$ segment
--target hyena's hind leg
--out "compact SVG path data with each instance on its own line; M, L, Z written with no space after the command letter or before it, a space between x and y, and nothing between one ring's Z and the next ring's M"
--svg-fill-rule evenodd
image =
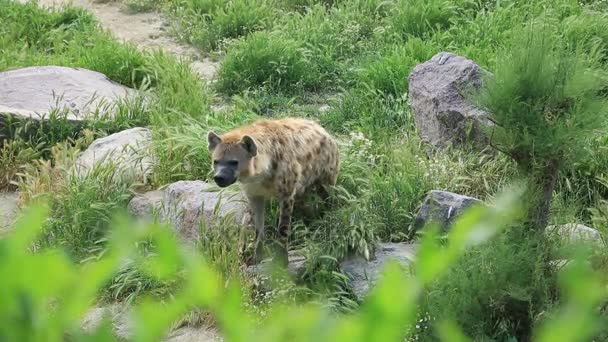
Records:
M311 188L295 196L294 203L293 218L302 220L305 225L311 224L315 217L318 210L318 206L315 202L311 192L316 192L317 189Z
M323 202L325 206L329 205L329 201L331 197L330 191L332 187L337 184L337 173L333 172L324 172L317 180L314 185L316 192Z
M326 181L322 182L318 181L314 183L304 192L295 197L294 211L293 218L301 219L305 226L309 226L316 220L320 219L326 210L331 206L330 201L331 194L330 193L330 185L326 185Z

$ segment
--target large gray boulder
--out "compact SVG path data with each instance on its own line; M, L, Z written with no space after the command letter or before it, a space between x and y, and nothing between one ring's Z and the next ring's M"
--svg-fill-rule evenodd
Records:
M359 256L348 258L341 262L340 266L343 272L348 276L352 290L359 300L363 299L374 285L381 278L381 273L387 263L392 260L403 266L405 268L414 261L416 249L416 245L405 243L382 243L377 246L374 258L367 262L363 257Z
M546 234L557 237L564 242L569 243L579 243L577 242L589 243L602 246L604 245L601 234L595 229L582 224L572 223L560 225L551 225L546 228Z
M154 163L151 152L152 142L152 133L149 129L137 127L129 129L101 138L95 140L79 157L76 161L75 166L76 170L79 174L84 175L96 166L104 163L113 165L116 170L116 174L119 174L125 178L134 181L145 182L147 176L151 174Z
M411 233L418 231L426 225L431 223L438 224L444 232L448 230L455 219L467 209L476 204L483 204L483 202L475 198L445 191L433 190L427 194L410 229Z
M162 190L153 191L136 196L129 204L129 211L136 217L148 220L155 218L162 222L172 224L179 236L188 241L194 241L200 239L200 228L202 223L211 229L220 220L231 215L236 225L245 225L247 218L247 202L243 195L239 192L220 191L216 186L202 181L179 181L171 184Z
M414 114L418 131L422 139L436 147L445 147L449 145L458 145L469 141L481 146L485 145L486 140L481 128L490 124L487 113L473 105L464 98L463 93L468 87L479 88L482 84L482 76L488 73L472 61L463 57L447 52L441 52L434 56L430 60L415 67L409 76L409 101Z
M101 73L85 69L59 66L33 66L0 73L0 113L0 117L10 115L21 118L36 119L42 119L54 110L66 110L67 119L76 122L81 121L86 115L97 112L102 115L111 116L115 115L115 103L119 100L135 94L134 90L114 82Z

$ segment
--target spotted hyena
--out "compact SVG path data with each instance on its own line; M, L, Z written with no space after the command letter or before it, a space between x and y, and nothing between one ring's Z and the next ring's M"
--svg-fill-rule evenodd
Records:
M295 200L313 189L323 198L327 198L327 186L335 185L340 166L338 145L326 130L313 121L297 118L286 118L277 120L261 120L249 125L237 128L220 136L212 132L208 132L208 142L214 169L214 182L222 188L239 181L242 189L248 199L251 212L252 222L256 230L255 259L259 259L264 235L264 215L265 201L272 197L278 197L280 208L278 230L282 251L283 262L285 262L292 214Z

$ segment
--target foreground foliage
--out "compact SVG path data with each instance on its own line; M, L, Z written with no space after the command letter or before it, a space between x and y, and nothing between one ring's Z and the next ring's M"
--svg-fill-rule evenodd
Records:
M224 282L214 270L195 250L180 248L168 227L135 225L126 219L115 220L112 231L108 238L108 250L102 258L79 265L72 263L61 250L52 248L32 254L28 249L39 232L47 213L44 206L34 206L25 213L12 233L0 241L0 269L3 274L10 274L0 292L3 305L0 311L0 337L5 340L60 341L68 334L72 340L103 341L113 340L109 323L105 322L92 331L81 331L79 323L100 289L120 267L125 258L136 258L143 272L159 279L170 279L179 273L185 281L170 301L163 303L145 299L134 311L133 341L152 341L160 339L179 317L197 306L212 311L227 340L242 341L260 338L266 340L340 340L357 341L380 340L393 341L402 340L407 333L406 324L414 318L416 303L422 290L451 267L467 249L491 239L517 216L518 191L498 199L496 209L473 208L457 222L446 246L439 246L433 233L423 239L412 277L405 277L403 270L393 264L387 268L381 281L358 313L342 316L332 315L316 305L293 306L279 305L273 308L269 317L259 326L255 326L251 317L243 311L240 289L236 281ZM583 263L578 261L564 270L562 284L568 299L562 311L556 311L554 318L543 323L538 332L536 341L575 341L593 335L598 321L592 310L606 294L596 277ZM443 321L436 326L440 339L446 341L467 340L451 321ZM134 247L134 242L148 240L156 251L155 256L143 258ZM556 335L554 330L567 331L567 335Z

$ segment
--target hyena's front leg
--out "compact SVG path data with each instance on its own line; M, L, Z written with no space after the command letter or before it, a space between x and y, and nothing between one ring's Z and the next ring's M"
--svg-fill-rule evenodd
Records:
M248 198L250 212L255 230L255 237L254 254L253 259L255 263L259 262L262 256L264 235L264 219L265 201L263 197L253 196Z

